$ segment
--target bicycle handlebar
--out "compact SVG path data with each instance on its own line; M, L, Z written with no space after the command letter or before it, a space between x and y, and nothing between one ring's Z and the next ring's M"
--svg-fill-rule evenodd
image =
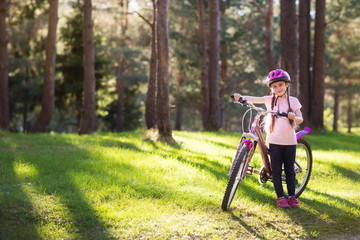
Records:
M288 115L287 113L283 111L267 110L264 109L260 107L255 106L254 104L246 100L246 99L242 97L241 96L237 102L234 98L234 95L231 95L231 99L232 97L235 101L235 103L241 104L243 106L252 108L259 112L259 113L264 114L270 113L274 115L276 117L288 117Z

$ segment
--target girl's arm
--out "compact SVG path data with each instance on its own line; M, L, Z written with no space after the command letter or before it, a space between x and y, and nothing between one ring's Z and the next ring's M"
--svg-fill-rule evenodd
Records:
M248 101L254 104L264 104L265 102L265 97L261 97L247 96L243 96L238 93L234 93L234 98L237 102L238 101L240 97L244 98Z

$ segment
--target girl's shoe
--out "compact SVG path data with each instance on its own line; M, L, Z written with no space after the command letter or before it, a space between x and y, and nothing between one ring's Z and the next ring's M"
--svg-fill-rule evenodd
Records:
M290 206L288 202L288 199L284 197L281 197L277 199L277 206L280 208L289 208Z
M289 207L299 208L299 203L295 197L294 196L290 196L288 199L288 204L291 206Z

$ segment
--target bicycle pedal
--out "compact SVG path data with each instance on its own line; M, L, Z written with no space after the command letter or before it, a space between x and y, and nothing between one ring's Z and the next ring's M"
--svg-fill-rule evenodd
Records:
M249 175L252 175L254 171L254 167L252 166L248 166L247 172L245 172Z

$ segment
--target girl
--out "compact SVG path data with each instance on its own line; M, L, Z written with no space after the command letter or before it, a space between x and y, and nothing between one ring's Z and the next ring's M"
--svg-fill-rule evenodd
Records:
M269 113L265 121L265 129L267 134L266 141L269 145L273 181L275 190L277 195L277 204L279 208L299 207L299 203L295 197L295 187L296 183L294 169L294 165L296 153L296 146L297 142L295 130L296 124L301 124L303 121L302 114L300 110L301 105L297 98L290 96L289 90L290 78L289 74L285 70L277 69L270 72L266 80L267 85L271 90L272 95L262 97L242 96L238 93L234 93L234 99L237 100L242 97L255 104L265 104L267 109L283 111L288 112L288 119L280 118L276 118ZM284 197L284 193L281 176L283 162L285 171L287 188L289 197L288 199Z

